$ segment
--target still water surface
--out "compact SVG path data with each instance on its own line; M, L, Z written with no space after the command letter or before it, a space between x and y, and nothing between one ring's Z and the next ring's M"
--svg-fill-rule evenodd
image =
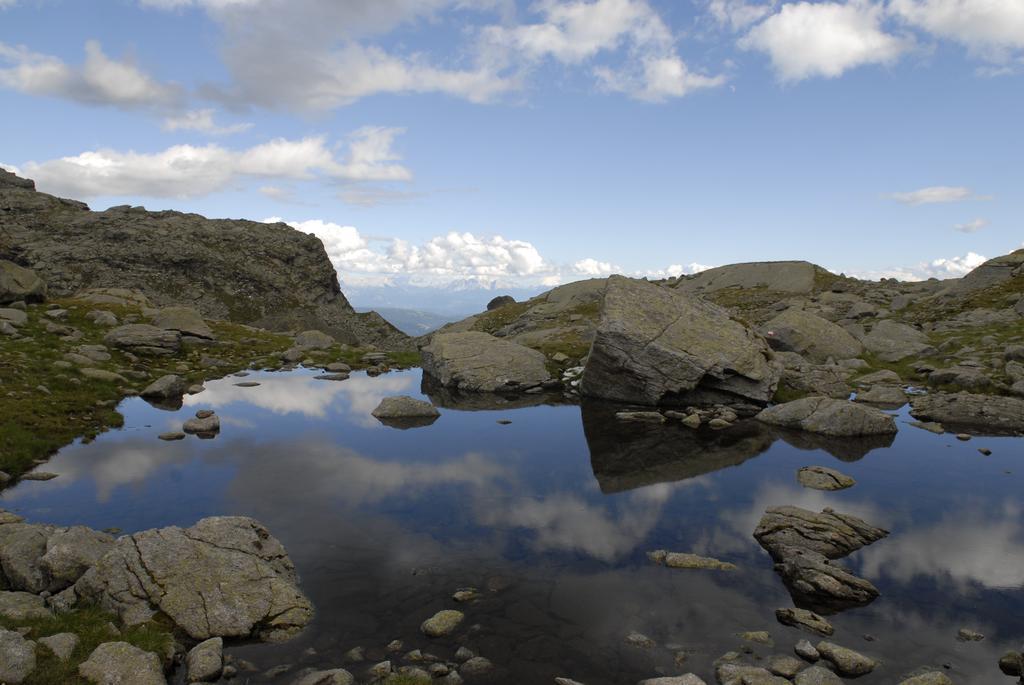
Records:
M287 548L318 615L301 637L282 645L235 645L228 651L265 669L281 665L341 667L343 653L357 645L380 651L394 639L448 659L460 643L496 662L492 683L551 683L555 675L590 683L633 683L642 678L693 671L713 683L712 661L727 651L745 646L735 633L767 629L776 647L752 646L757 654L791 653L796 640L811 636L775 623L774 609L793 605L768 556L750 535L766 507L788 504L819 510L827 505L893 531L891 536L841 561L881 589L875 603L831 617L837 642L878 658L884 665L858 683L892 683L920 666L945 666L955 682L974 685L1012 682L997 670L998 656L1024 642L1024 440L982 437L965 442L912 427L904 409L895 440L826 442L746 424L721 433L698 434L681 427L622 425L604 405L474 408L436 397L446 407L433 425L403 430L383 425L369 414L383 396L398 394L421 395L420 371L395 372L374 379L358 373L345 382L315 380L311 371L251 374L260 387L238 388L239 377L213 381L178 412L157 409L136 398L124 402L125 428L64 449L45 468L61 475L50 482L23 482L2 494L0 504L34 522L122 529L125 533L172 524L187 526L208 515L246 515L260 519ZM734 562L740 570L729 572L674 570L651 565L645 553L658 548L695 552ZM223 430L216 439L164 443L155 438L204 407L217 410ZM794 479L798 467L815 464L834 467L858 479L855 488L833 494L804 489ZM450 639L427 640L418 625L440 608L457 608L468 614L462 630ZM480 602L456 606L449 596L465 585L485 590ZM659 646L643 650L623 642L632 630L653 638ZM961 626L986 634L980 644L957 641ZM682 669L672 663L678 650L689 654ZM250 674L248 682L271 682Z

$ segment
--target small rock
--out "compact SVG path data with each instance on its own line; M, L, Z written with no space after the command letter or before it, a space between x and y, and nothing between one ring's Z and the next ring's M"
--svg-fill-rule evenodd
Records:
M0 682L16 685L21 683L35 670L36 664L35 643L27 640L18 632L5 630L0 627Z
M900 681L899 685L953 685L953 681L941 671L931 671L922 673Z
M140 396L146 399L151 399L166 400L179 398L185 393L187 386L186 380L176 375L165 375L152 383L140 392Z
M622 421L637 422L660 423L664 423L666 419L664 415L656 411L621 411L615 413L615 419Z
M454 658L457 662L463 662L467 661L475 656L474 652L464 646L460 646L455 653Z
M721 418L714 418L709 421L708 426L714 430L722 430L731 426L732 424L728 421Z
M160 659L155 653L145 651L125 642L109 642L99 645L78 669L79 675L95 685L113 685L130 683L134 685L167 685Z
M56 656L63 661L68 661L79 642L78 636L72 633L60 633L41 638L37 642L47 647Z
M40 481L47 481L58 477L58 474L50 472L40 471L32 471L22 475L21 480Z
M992 454L992 450L987 448L980 448L979 447L978 452L984 456L989 456Z
M649 559L655 563L672 568L683 569L733 570L737 568L735 564L708 557L699 556L691 553L671 552L664 550L656 550L647 554Z
M185 433L193 434L206 435L219 433L220 429L220 419L216 415L212 415L205 418L193 418L184 422L182 429Z
M190 681L197 682L216 681L220 676L223 669L223 640L219 637L214 637L201 642L190 650L187 655L187 670Z
M466 588L460 588L455 591L452 596L453 600L460 603L472 601L480 597L480 592L477 588L468 587Z
M971 435L964 433L960 433L956 435L956 439L962 441L967 441L971 440Z
M357 646L347 651L342 657L345 662L354 663L365 661L365 651L363 647Z
M642 680L637 685L706 685L705 681L694 674L691 673L679 676L660 677Z
M842 680L833 672L821 666L813 666L797 674L794 680L794 685L842 685Z
M737 636L746 641L767 645L771 645L774 644L771 635L766 631L749 631L741 633L737 634Z
M869 673L876 667L877 662L870 658L854 650L826 641L822 641L816 646L823 659L832 663L840 674L850 676L857 676Z
M355 682L353 676L347 671L343 669L331 669L333 670L314 671L307 673L292 681L291 685L351 685Z
M835 630L828 620L814 612L805 609L795 608L780 608L775 611L777 620L784 625L800 627L823 636L831 636Z
M376 418L427 418L438 417L441 413L429 402L406 396L394 396L392 397L385 397L371 413Z
M166 441L177 441L185 439L186 435L184 432L166 432L158 435L158 439Z
M462 674L473 676L483 675L493 670L494 667L491 661L484 657L476 656L466 661L461 667L460 670Z
M807 640L803 639L796 644L794 648L794 652L803 659L812 663L817 662L820 658L820 654L816 648Z
M966 642L973 642L985 640L985 636L981 633L967 628L960 628L958 632L957 639Z
M261 385L261 383L253 381L246 381L233 384L237 387L245 388L249 388L256 387Z
M656 646L656 642L652 639L636 631L631 631L625 638L626 644L643 649L651 649Z
M1017 652L1008 652L1000 658L998 664L1001 671L1008 676L1024 676L1024 654Z
M832 491L845 489L854 486L856 482L852 477L830 468L819 466L810 466L799 469L797 476L798 482L805 487L821 490Z
M770 658L767 668L772 674L790 679L794 678L799 671L804 668L805 663L793 657L785 655L777 655Z
M452 633L464 619L464 613L454 610L443 610L438 612L433 616L425 621L421 626L421 632L430 637L436 638L448 635Z

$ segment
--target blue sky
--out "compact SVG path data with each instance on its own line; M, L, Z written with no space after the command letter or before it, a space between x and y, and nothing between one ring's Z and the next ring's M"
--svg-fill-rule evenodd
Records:
M120 203L179 209L218 217L281 218L321 237L348 288L395 283L451 288L464 283L537 287L613 271L658 276L743 260L805 259L861 276L949 277L1023 244L1024 3L1019 0L851 0L828 2L749 0L338 0L0 0L0 162L36 179L40 190L86 200L96 209Z

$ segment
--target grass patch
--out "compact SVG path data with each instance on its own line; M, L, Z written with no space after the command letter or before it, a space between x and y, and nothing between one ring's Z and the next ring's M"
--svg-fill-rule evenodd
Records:
M95 607L85 606L44 619L28 619L15 621L0 616L0 625L7 629L30 628L27 638L33 640L61 633L75 633L80 639L69 661L61 661L47 648L41 645L37 646L37 667L23 685L84 685L88 682L78 675L78 665L87 659L94 649L102 643L114 641L124 641L146 651L154 652L163 658L172 651L174 640L171 632L165 627L155 622L125 628L118 633L111 625L117 622L114 615Z

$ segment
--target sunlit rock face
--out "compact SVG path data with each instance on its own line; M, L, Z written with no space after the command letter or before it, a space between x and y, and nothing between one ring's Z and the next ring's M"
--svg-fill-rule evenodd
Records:
M643 281L614 276L608 280L600 322L584 371L581 388L585 396L645 405L678 404L710 400L766 403L771 399L781 377L781 366L774 361L767 343L755 332L730 317L727 311L700 298Z

